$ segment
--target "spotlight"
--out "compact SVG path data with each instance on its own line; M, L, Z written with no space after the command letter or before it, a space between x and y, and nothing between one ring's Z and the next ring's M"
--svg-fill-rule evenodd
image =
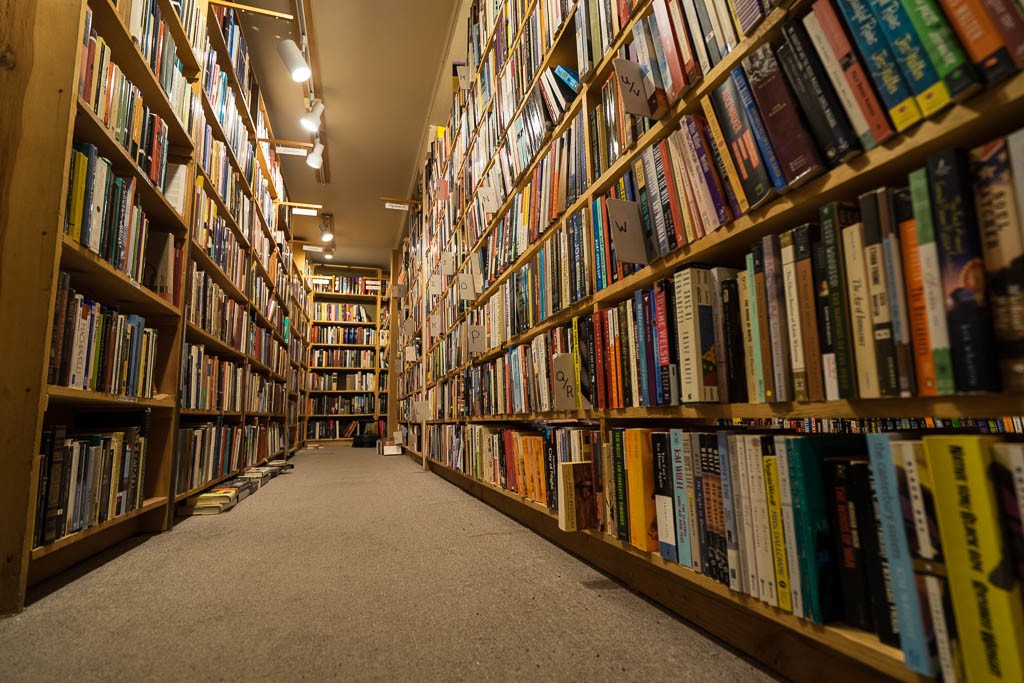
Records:
M306 60L302 51L293 40L287 39L278 44L278 49L279 53L290 74L293 81L301 83L309 80L311 76L311 70Z
M325 243L331 242L334 238L330 223L330 218L326 215L322 217L321 228L321 241Z
M323 144L318 141L306 159L307 165L314 169L320 169L323 165L323 154L324 148Z
M324 251L323 255L324 259L329 260L333 260L334 256L334 251L333 247L327 247Z
M305 114L300 119L300 123L304 129L312 133L320 129L320 120L325 107L322 101L318 99L313 101L311 110Z

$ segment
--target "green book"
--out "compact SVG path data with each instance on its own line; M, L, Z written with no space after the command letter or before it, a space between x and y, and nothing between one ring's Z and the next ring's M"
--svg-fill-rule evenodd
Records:
M834 325L832 330L839 399L857 398L856 380L846 285L845 262L842 255L841 229L860 220L856 207L850 204L831 202L819 208L819 217L828 286L827 305Z
M616 429L611 431L613 448L612 454L615 482L615 496L617 516L618 539L630 543L629 521L626 479L624 444L624 433L622 429Z
M746 265L751 327L751 333L753 352L753 374L756 385L756 401L762 403L766 402L767 398L765 389L764 372L760 347L759 321L754 273L753 253L746 253Z
M980 89L981 85L972 65L968 60L943 13L937 6L934 0L900 0L912 26L923 44L924 50L939 76L946 86L952 99L962 101Z

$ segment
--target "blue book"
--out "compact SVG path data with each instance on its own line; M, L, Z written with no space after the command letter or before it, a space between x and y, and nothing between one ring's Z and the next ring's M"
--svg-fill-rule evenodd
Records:
M730 452L728 441L729 432L720 430L717 434L723 505L725 514L726 548L728 564L729 587L736 591L741 592L745 576L740 565L740 556L734 499L735 494L731 481L729 456Z
M605 279L607 271L605 266L602 233L602 228L600 216L600 203L599 199L595 199L592 203L592 222L594 237L595 261L597 267L597 271L595 279L597 292L603 289L607 286Z
M575 93L579 93L582 87L582 85L579 79L578 73L561 65L557 65L554 70L559 79Z
M885 434L868 434L866 438L878 509L877 513L881 523L899 629L900 644L903 651L906 665L913 670L926 676L935 676L935 666L928 647L925 627L922 617L922 609L911 558L902 509L902 503L892 455L890 436Z
M689 527L690 514L686 483L685 468L683 458L683 432L679 429L671 429L670 434L670 449L673 478L673 486L676 532L675 533L678 561L680 565L692 568L691 531Z
M753 137L764 160L768 174L775 189L780 192L784 191L787 185L780 163L770 141L760 113L755 102L748 82L742 67L737 66L732 71L730 76L736 85L743 106L747 113Z
M638 378L640 382L639 392L641 406L650 406L647 376L645 345L646 326L644 320L644 310L641 290L637 290L634 294L633 301L635 332L635 346L634 350L635 356L638 360Z

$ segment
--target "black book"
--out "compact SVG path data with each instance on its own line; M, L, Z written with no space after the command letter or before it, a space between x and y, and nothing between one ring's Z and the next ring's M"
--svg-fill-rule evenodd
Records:
M622 350L621 357L620 377L622 381L622 393L625 407L634 407L632 401L632 388L630 368L631 359L633 354L633 348L629 343L628 320L627 309L631 304L631 300L619 303L618 310L619 336L619 343Z
M50 463L52 459L54 443L54 427L46 427L42 430L39 455L38 480L37 495L33 539L33 548L43 545L47 496L49 488Z
M877 634L882 642L893 647L900 647L900 634L884 536L880 519L874 480L868 464L855 468L857 496L864 499L863 519L860 523L867 561L870 600ZM858 514L862 506L858 503Z
M863 530L859 527L863 514L858 510L864 499L858 500L857 475L853 470L855 462L867 467L866 463L849 458L836 457L826 459L823 463L823 477L829 503L829 510L837 556L844 618L847 623L870 632L874 632L873 616L869 597Z
M616 516L618 535L618 539L626 542L630 541L626 474L624 458L624 431L620 429L612 429L612 458L614 470Z
M558 494L557 479L559 463L555 445L549 429L545 435L544 443L545 453L545 490L547 507L553 511L557 511L558 501Z
M745 360L739 298L738 284L736 279L727 279L722 282L721 289L726 370L726 380L728 388L728 395L730 403L744 403L748 401Z
M868 282L871 319L877 366L880 397L896 397L900 395L893 324L893 313L891 309L884 258L879 197L880 189L859 196L859 204L863 233L864 256Z
M981 247L967 162L962 151L949 149L930 157L927 164L940 275L945 303L955 386L958 392L991 392L999 390L998 363L990 308L987 304Z
M711 101L725 140L736 167L740 183L752 210L767 201L776 194L775 190L756 144L749 117L735 82L731 76L711 93Z
M859 142L818 58L802 24L798 21L789 21L784 24L786 42L777 49L776 54L804 114L804 119L828 165L834 167L860 152Z

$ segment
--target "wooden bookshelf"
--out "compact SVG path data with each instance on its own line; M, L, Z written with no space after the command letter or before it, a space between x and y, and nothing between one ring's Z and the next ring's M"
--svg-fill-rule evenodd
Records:
M441 254L455 254L455 274L468 273L470 257L482 250L504 221L535 170L581 111L585 117L601 106L601 85L614 76L613 61L633 39L636 22L653 14L653 0L637 0L629 20L611 40L606 54L594 56L594 66L579 92L545 134L498 207L479 224L472 211L511 131L496 121L497 134L484 128L505 74L500 69L487 102L458 91L446 131L439 131L418 184L421 213L408 226L391 264L396 281L409 284L409 297L397 303L394 314L392 421L417 442L403 446L407 454L431 470L788 677L799 680L887 678L910 681L920 678L903 664L903 652L882 644L875 635L842 625L820 627L730 590L716 581L596 532L566 534L557 530L557 516L528 499L449 468L431 458L444 448L440 430L473 424L528 429L561 424L586 424L598 430L607 444L611 428L684 426L697 428L728 424L781 424L785 421L876 420L900 419L988 419L990 430L1016 431L1003 415L1024 415L1024 398L1003 394L768 403L694 404L640 408L571 410L466 416L443 400L458 395L466 372L575 319L608 309L692 262L738 266L755 241L817 219L820 205L850 198L883 185L906 184L906 175L943 148L975 146L1018 128L1024 120L1024 73L1017 73L779 196L599 290L592 267L583 297L480 354L454 356L455 336L470 322L481 324L496 295L541 252L571 215L590 210L592 203L613 188L645 150L677 130L684 116L702 113L702 102L758 47L781 40L783 23L807 13L808 2L784 0L694 85L670 103L665 112L602 170L592 156L596 143L589 125L583 125L587 187L564 210L500 266L473 302L455 306L456 277L447 275L439 291L427 284L440 274ZM507 122L523 112L542 71L556 64L575 68L575 19L571 18L557 29ZM526 2L521 25L509 27L509 56L521 39L536 2ZM482 41L483 51L469 92L477 94L488 52L493 49L493 26ZM592 265L595 255L592 236L581 246ZM404 348L419 343L418 359L407 362ZM396 326L405 316L417 322L410 332ZM427 321L436 311L441 320L439 332ZM427 417L416 414L421 401L428 406Z
M199 162L201 119L207 119L216 140L228 141L200 82L205 61L193 48L173 2L158 0L165 24L165 37L176 49L195 121L182 121L176 112L190 110L170 99L122 17L126 9L107 0L56 0L43 12L11 15L26 27L8 38L19 56L12 71L3 70L6 99L0 107L7 125L0 133L5 148L16 152L0 169L0 187L23 200L3 204L3 226L37 224L39 215L51 217L41 230L7 232L0 260L0 307L10 324L0 336L13 370L8 380L25 391L0 400L8 419L0 427L0 442L10 455L0 468L0 552L7 560L0 576L0 615L22 609L26 587L137 533L163 531L173 523L175 503L222 481L221 477L186 491L176 491L178 429L183 425L221 422L255 430L258 451L246 457L249 464L296 451L304 444L298 422L299 399L289 419L287 396L299 397L306 363L304 332L291 345L282 332L293 318L308 326L305 277L292 261L286 213L272 202L288 200L274 162L259 148L260 187L252 186L234 149L225 145L245 200L251 202L251 225L244 225ZM97 412L150 415L141 507L33 549L40 435L45 425L72 424L76 416ZM63 233L73 141L92 143L111 163L115 173L135 180L136 198L150 221L150 235L170 234L181 251L179 300L168 301ZM113 395L45 384L58 272L67 272L76 291L127 314L140 314L158 333L153 398ZM169 160L185 166L186 178L183 207L179 210L150 179L85 100L77 96L83 30L87 9L92 11L92 28L107 42L112 61L141 94L146 106L166 123ZM180 399L185 343L203 344L207 354L240 364L247 379L252 371L268 380L268 390L279 398L233 410L183 408ZM269 366L253 356L253 349L232 347L191 321L192 268L205 272L231 299L243 305L250 325L265 329L276 351ZM199 180L245 255L245 281L233 281L196 241L194 184ZM211 9L204 21L211 32L209 49L226 72L254 149L258 148L257 131ZM273 315L256 303L253 281L260 276L280 313ZM270 132L264 104L258 101L262 130ZM281 438L272 445L265 441L271 427ZM243 385L240 398L245 403L248 388ZM297 367L295 379L284 377Z

